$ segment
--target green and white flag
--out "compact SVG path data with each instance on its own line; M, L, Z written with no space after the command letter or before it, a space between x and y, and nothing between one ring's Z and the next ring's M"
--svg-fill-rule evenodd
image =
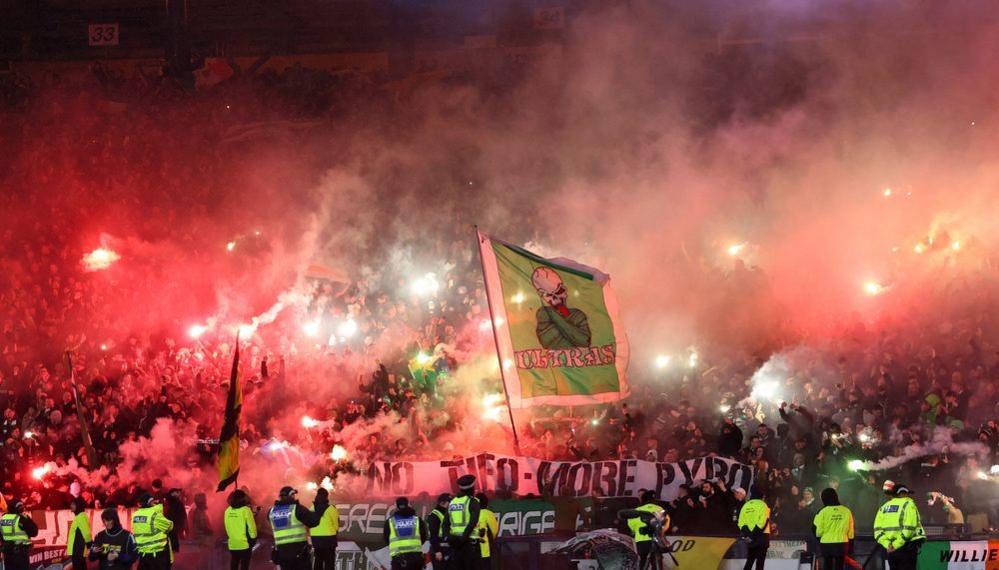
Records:
M546 259L516 246L492 238L477 231L477 235L498 349L502 363L501 370L511 408L522 408L538 405L582 405L619 400L629 394L626 373L628 358L628 344L618 312L617 301L611 289L609 276L596 269L562 258Z

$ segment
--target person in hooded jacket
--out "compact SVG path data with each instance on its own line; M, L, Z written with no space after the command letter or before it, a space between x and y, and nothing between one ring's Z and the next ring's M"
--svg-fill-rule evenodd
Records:
M317 491L312 511L320 518L320 524L310 530L310 534L314 551L314 565L313 570L335 570L336 558L337 537L339 526L339 514L337 508L330 503L328 489L320 487Z
M844 570L847 556L851 550L850 546L854 539L855 533L854 518L849 508L841 505L836 490L831 488L825 488L820 495L824 506L814 517L813 532L820 542L819 550L823 558L822 570Z
M90 561L99 561L99 570L124 570L132 568L139 555L133 534L122 527L117 510L113 508L107 508L100 515L105 528L95 536L89 556Z

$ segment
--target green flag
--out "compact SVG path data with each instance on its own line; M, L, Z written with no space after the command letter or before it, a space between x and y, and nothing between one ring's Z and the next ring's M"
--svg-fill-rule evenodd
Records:
M537 405L582 405L619 400L629 394L626 373L628 359L628 344L617 310L617 303L609 284L609 276L596 269L565 259L546 259L523 249L477 232L491 314L502 366L501 371L511 408L522 408Z

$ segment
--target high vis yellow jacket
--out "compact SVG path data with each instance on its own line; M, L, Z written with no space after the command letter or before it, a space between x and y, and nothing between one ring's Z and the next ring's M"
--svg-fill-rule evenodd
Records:
M766 534L770 534L770 509L765 502L759 499L751 499L744 504L740 511L737 524L740 529L747 527L750 532L760 529Z
M480 510L479 522L477 526L480 543L480 552L482 558L490 558L491 554L490 545L490 540L496 538L498 531L498 521L496 515L490 510L485 508Z
M78 532L82 538L83 544L80 552L83 556L87 556L87 545L91 544L93 540L90 526L89 517L84 511L74 516L71 524L69 530L66 551L66 556L72 556L77 545L76 543Z
M628 525L634 537L636 542L644 542L652 540L653 536L646 532L647 523L643 522L641 517L628 518ZM663 507L650 503L644 505L638 506L635 510L643 511L655 514L659 518L664 518L664 523L663 527L667 528L669 523L665 519L667 516Z
M132 529L139 555L155 554L167 549L169 545L167 533L173 529L173 523L163 513L163 507L161 504L145 508L141 508L135 511L132 516Z
M874 523L874 538L882 547L899 549L908 543L925 540L925 534L916 503L909 497L901 497L889 500L878 510Z
M257 530L252 509L248 506L243 506L236 508L230 506L225 510L224 517L224 523L228 539L227 546L230 551L248 550L250 547L250 540L258 538Z
M846 543L855 538L854 518L849 508L841 505L823 507L816 515L813 520L816 536L822 544L841 543Z
M319 525L309 530L310 535L314 537L332 537L337 535L339 526L339 514L337 508L330 503L321 515Z
M6 544L31 545L31 539L21 525L20 522L22 515L12 513L8 513L0 517L0 537Z

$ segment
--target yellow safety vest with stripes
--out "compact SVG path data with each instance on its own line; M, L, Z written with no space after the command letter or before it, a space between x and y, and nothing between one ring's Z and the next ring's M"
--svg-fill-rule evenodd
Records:
M288 544L301 543L307 542L306 527L297 517L295 512L297 505L295 503L286 505L277 505L272 508L269 514L269 518L272 526L275 541L275 545L279 546Z
M886 549L890 547L898 549L909 543L925 540L925 534L916 503L909 497L902 497L889 500L879 509L874 522L874 539Z
M455 536L462 535L466 529L470 521L470 504L473 498L467 495L453 498L448 507L448 511L450 526L450 535Z
M166 532L172 528L173 524L164 516L161 505L156 505L152 507L141 508L135 511L132 516L132 530L139 554L156 554L166 549L168 545L168 538Z
M398 515L394 515L388 520L389 528L389 543L390 557L394 557L412 553L418 553L422 551L422 542L419 535L419 520L418 516L402 517Z
M5 543L19 545L31 545L31 540L20 525L20 521L21 515L11 513L0 516L0 535Z

